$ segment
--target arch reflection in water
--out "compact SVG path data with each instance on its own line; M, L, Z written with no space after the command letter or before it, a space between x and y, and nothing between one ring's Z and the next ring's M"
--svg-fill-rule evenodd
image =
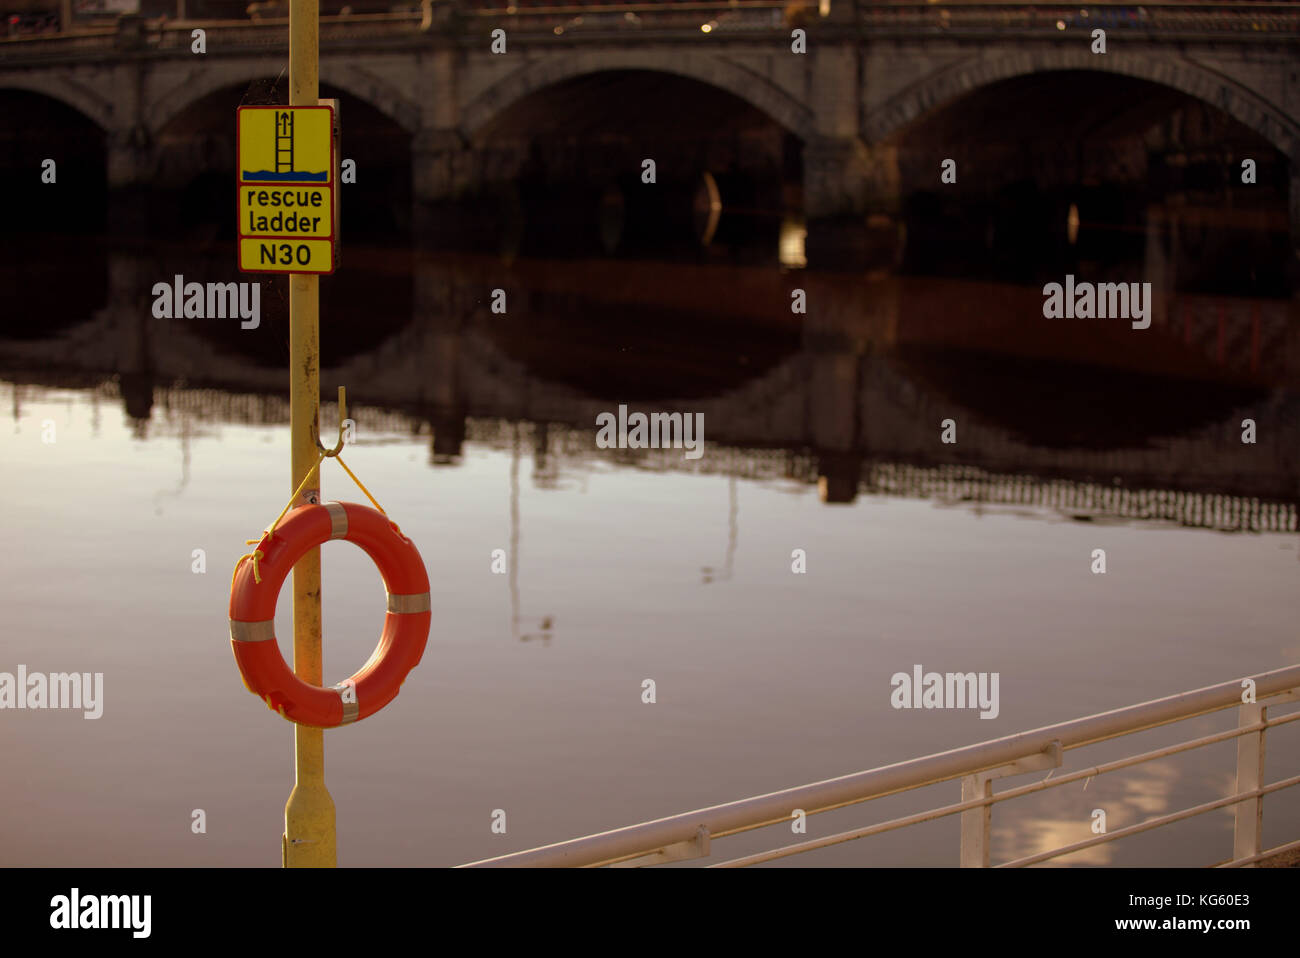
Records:
M1293 509L1297 470L1288 442L1296 426L1300 324L1291 301L1183 294L1137 339L1123 323L1096 322L1082 332L1042 323L1036 288L958 280L862 279L825 274L633 262L574 265L522 260L505 270L492 258L413 256L408 280L379 302L373 322L348 322L336 314L322 335L348 347L327 349L322 382L347 385L361 415L401 423L403 432L429 432L431 462L454 467L468 438L501 420L533 424L549 462L606 457L591 441L597 414L627 401L649 410L692 408L710 422L710 453L694 469L781 470L819 484L824 502L848 502L905 474L922 490L964 484L962 497L997 498L998 476L1037 476L1037 483L1013 483L1017 503L1056 502L1075 510L1103 509L1248 528L1285 519ZM246 415L251 403L265 422L280 414L287 299L270 284L262 328L242 331L237 322L160 320L139 305L156 275L203 273L211 253L177 249L160 256L108 251L104 305L51 325L45 338L35 336L21 309L0 320L0 360L14 383L98 385L110 381L141 437L162 393L203 419ZM358 250L354 256L353 291L386 285L391 259ZM504 282L512 304L508 316L490 314L483 291ZM622 450L610 460L686 469L645 451ZM1255 419L1258 439L1247 462L1241 456L1240 422ZM1225 512L1196 505L1196 496L1230 496L1242 501ZM789 313L790 291L797 283L813 306L806 316ZM959 443L938 443L939 422L959 422ZM1158 498L1159 491L1189 499L1183 508Z

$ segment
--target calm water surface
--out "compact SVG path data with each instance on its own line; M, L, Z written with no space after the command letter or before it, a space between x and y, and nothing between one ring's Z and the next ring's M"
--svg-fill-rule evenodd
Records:
M436 262L405 266L365 310L385 257L364 258L337 297L362 297L352 317L326 316L324 393L348 385L358 429L346 459L421 550L432 581L434 624L424 659L393 704L364 723L326 734L328 783L338 808L339 865L451 865L882 765L1297 662L1296 399L1286 343L1252 364L1248 333L1217 354L1214 303L1188 300L1137 345L1120 326L1070 330L1049 344L1016 304L1034 289L962 286L913 296L904 281L840 280L833 309L791 318L787 288L819 282L774 270L709 274L632 264L618 271ZM289 495L284 308L268 280L263 327L243 333L235 322L152 320L147 289L203 258L159 249L112 256L83 309L36 330L11 319L0 338L0 482L6 505L0 571L0 670L104 672L104 717L88 722L76 711L6 711L0 718L0 865L278 865L283 805L292 783L292 729L243 689L228 643L228 572ZM1236 749L1229 743L1002 805L994 816L994 860L1088 837L1091 809L1106 808L1110 830L1227 793ZM370 653L382 621L383 585L362 551L337 542L323 549L326 683L346 678ZM643 410L705 411L705 457L595 449L593 416L622 402ZM1229 855L1230 809L1072 857L1071 864L1199 864ZM926 670L1000 672L1000 715L890 708L890 676L920 663ZM956 818L795 858L805 864L955 865ZM811 819L809 838L958 798L953 784ZM1295 774L1300 737L1294 724L1269 734L1270 779ZM1268 799L1265 844L1276 844L1300 830L1300 802ZM485 305L494 268L519 311L494 319ZM364 500L338 467L324 466L325 497ZM783 831L727 840L725 857L789 840ZM666 303L659 328L634 311L650 286ZM1261 302L1263 331L1285 327L1287 303ZM1068 757L1067 771L1121 752L1097 747ZM1231 726L1235 713L1192 722L1188 736ZM696 316L672 298L692 288L709 306ZM1157 730L1124 744L1127 753L1174 739ZM1228 322L1250 325L1252 303L1228 301ZM1242 417L1261 422L1258 446L1239 444ZM958 420L957 446L937 442L945 416ZM491 573L493 549L511 555L509 575ZM808 574L791 574L791 550L806 550ZM1107 575L1089 573L1095 548L1107 550ZM288 599L282 595L277 633L291 635ZM207 834L189 832L194 808L206 810ZM508 812L507 835L489 831L496 808ZM641 703L644 678L656 680L657 703ZM967 348L992 329L993 354ZM191 572L194 549L206 550L206 573Z

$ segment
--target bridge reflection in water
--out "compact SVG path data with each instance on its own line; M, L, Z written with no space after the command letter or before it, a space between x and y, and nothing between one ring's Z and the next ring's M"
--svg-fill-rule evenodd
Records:
M1026 507L1080 520L1147 519L1222 530L1296 531L1300 485L1297 321L1293 302L1170 294L1150 331L1134 332L1124 320L1042 320L1038 289L960 280L881 278L638 262L559 263L350 250L349 273L330 278L323 328L325 393L346 384L359 435L423 435L434 466L456 464L468 443L531 452L534 484L553 486L597 459L645 470L701 472L818 486L823 502L844 503L864 494L928 498L977 508ZM96 402L121 402L138 435L190 437L207 423L287 424L282 378L288 319L279 279L265 281L261 327L241 331L238 320L154 318L148 290L176 274L220 280L232 271L224 253L116 249L106 254L103 303L74 299L39 327L11 317L0 328L0 378L10 382L15 420L25 397L54 386L88 390ZM623 403L640 410L704 414L706 455L689 461L679 449L599 449L595 443L595 416ZM493 288L506 290L506 315L488 308ZM795 287L807 294L807 315L790 311ZM940 442L942 421L956 423L957 443ZM1256 444L1241 443L1244 419L1255 420ZM332 422L336 410L326 402L321 421Z

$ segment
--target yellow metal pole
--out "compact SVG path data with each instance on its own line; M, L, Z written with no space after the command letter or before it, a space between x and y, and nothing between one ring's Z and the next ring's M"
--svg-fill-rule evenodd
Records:
M291 491L295 489L317 464L316 432L319 414L319 287L316 275L290 274ZM284 867L334 867L336 863L335 808L324 781L324 730L295 725L295 784L285 808L285 831L282 843L282 859ZM305 682L321 686L323 679L321 640L321 576L320 549L313 549L297 562L293 572L294 664L295 674ZM290 105L318 105L318 36L319 0L290 0L290 41L289 60ZM303 501L320 502L318 474L303 492Z

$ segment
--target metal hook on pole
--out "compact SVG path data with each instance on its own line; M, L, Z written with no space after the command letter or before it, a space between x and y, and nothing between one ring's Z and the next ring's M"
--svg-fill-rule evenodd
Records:
M335 446L331 449L323 445L318 434L314 437L317 448L327 457L337 457L341 452L345 443L345 425L347 421L346 395L344 386L338 386L338 440Z

